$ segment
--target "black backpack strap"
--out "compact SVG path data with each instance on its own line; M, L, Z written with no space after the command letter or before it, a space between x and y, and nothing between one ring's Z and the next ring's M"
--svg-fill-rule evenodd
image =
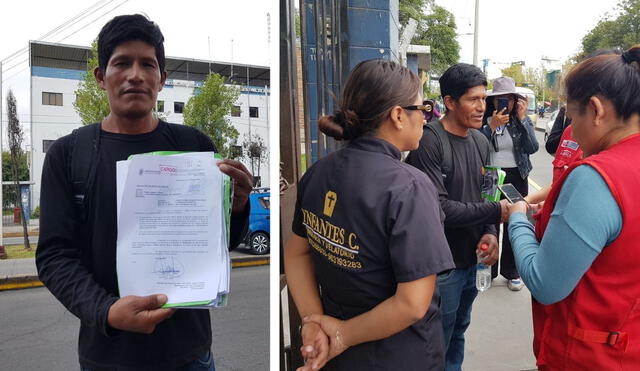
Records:
M481 161L484 165L488 165L485 163L485 159L488 159L490 154L490 149L488 145L488 141L483 133L476 129L468 129L472 137L477 149L480 156Z
M447 185L447 180L451 179L452 162L453 162L452 158L451 145L447 133L442 124L440 120L434 120L425 125L425 127L433 132L436 136L438 143L439 149L441 150L442 160L440 165L443 178L443 182Z
M74 202L77 207L82 222L86 222L88 217L87 207L93 186L95 182L100 136L100 123L96 123L78 128L72 131L73 141L73 145L71 157L71 176L73 188L73 194Z

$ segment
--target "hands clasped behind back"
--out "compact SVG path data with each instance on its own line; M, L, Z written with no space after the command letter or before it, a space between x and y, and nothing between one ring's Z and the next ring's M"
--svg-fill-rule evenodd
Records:
M313 314L303 319L303 346L301 350L305 361L305 365L297 369L297 371L313 371L318 370L323 367L329 361L342 353L349 348L344 342L340 331L343 321L327 315ZM305 328L311 328L313 332L309 339L309 343L305 339ZM314 345L309 349L311 341Z

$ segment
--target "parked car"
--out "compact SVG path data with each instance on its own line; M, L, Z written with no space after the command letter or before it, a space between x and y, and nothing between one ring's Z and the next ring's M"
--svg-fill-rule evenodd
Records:
M554 110L556 111L552 112L548 122L546 123L545 128L544 140L546 143L549 134L551 131L556 118L559 112L559 110Z
M249 231L246 242L246 246L250 249L251 253L259 255L268 254L270 250L270 188L257 188L252 191L249 197L251 205L249 221Z

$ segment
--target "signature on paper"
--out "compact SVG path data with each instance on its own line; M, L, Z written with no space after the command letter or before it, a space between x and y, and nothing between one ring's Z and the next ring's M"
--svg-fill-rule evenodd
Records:
M175 257L171 256L159 256L155 258L154 269L153 273L162 278L176 278L181 276L183 272L183 266L179 259Z

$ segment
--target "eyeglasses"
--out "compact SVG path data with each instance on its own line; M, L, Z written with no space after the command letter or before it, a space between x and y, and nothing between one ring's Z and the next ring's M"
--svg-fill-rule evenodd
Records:
M418 110L422 111L425 120L429 119L428 115L432 112L433 108L433 106L431 102L426 100L420 105L413 105L402 107L401 108L408 110Z

